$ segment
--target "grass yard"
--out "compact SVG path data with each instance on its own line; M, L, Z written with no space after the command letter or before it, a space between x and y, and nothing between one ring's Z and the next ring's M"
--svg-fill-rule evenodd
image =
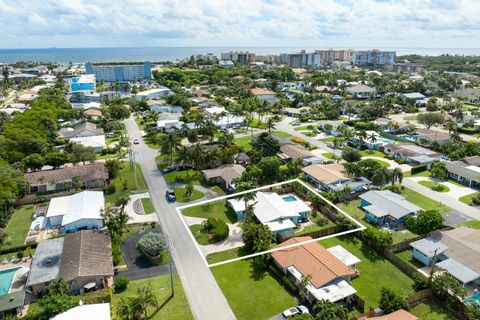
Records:
M417 116L415 115L409 115L411 116L407 116L403 117L403 120L412 121L412 120L416 120L417 118Z
M15 209L5 230L5 242L1 249L6 249L17 246L23 245L24 243L31 224L34 209L34 205L26 205L24 206L18 207Z
M420 262L412 258L412 250L410 249L408 249L397 253L396 254L397 256L404 261L410 264L414 267L417 268L421 268L425 266Z
M377 150L372 150L366 149L368 150L364 150L360 151L361 156L372 156L384 158L387 156L385 154Z
M387 287L404 296L408 296L414 292L412 288L413 282L409 277L373 249L356 238L352 236L343 236L335 238L329 238L318 242L327 248L337 245L341 245L351 253L362 261L356 266L360 273L359 277L352 280L353 287L358 291L357 293L365 302L365 311L370 307L378 307L380 299L380 292L382 287Z
M172 189L175 193L177 201L178 202L182 203L194 201L202 198L206 195L202 192L194 189L190 197L185 196L186 189L185 188L177 187L172 188Z
M281 131L274 131L273 134L280 138L289 138L291 135L285 132Z
M224 294L237 319L268 319L290 307L297 305L296 299L292 296L283 288L281 283L267 271L255 267L254 259L248 259L225 264L211 268L212 272Z
M295 233L296 236L301 236L306 234L335 226L336 224L330 220L319 213L316 217L309 216L310 220L312 220L313 224L306 226L301 229L299 228Z
M425 196L410 189L406 187L402 189L401 194L409 201L426 210L431 209L437 209L441 211L442 212L447 212L451 210L451 208Z
M371 159L373 160L380 164L381 166L386 168L390 167L390 164L384 161L376 159Z
M412 176L411 172L406 172L404 173L404 177L430 177L431 175L430 171L426 170L421 172L420 172L413 175Z
M246 152L252 150L252 147L250 143L252 138L250 134L246 136L236 138L233 140L236 145Z
M478 220L469 220L471 221L467 221L460 224L460 226L464 226L469 227L471 228L480 230L480 221Z
M116 192L105 197L107 203L114 204L118 197L125 192L133 191L136 190L135 178L134 171L130 169L130 162L126 161L122 163L122 167L119 172L117 177L109 182L114 185L116 189ZM138 190L147 190L146 186L140 165L136 163L137 171L137 176Z
M147 214L154 213L155 211L154 205L153 204L150 198L142 198L141 200L143 208L144 208L144 213Z
M153 320L174 320L193 319L193 317L179 277L175 274L174 283L175 296L171 297L170 280L169 274L161 276L145 279L133 281L130 282L126 291L118 294L113 294L111 303L112 309L112 319L121 319L116 316L116 308L122 303L122 299L136 295L137 288L148 286L152 289L152 291L157 298L159 307L155 309L151 307L147 308L148 312L148 319Z
M474 205L472 199L480 194L480 192L474 192L474 193L464 196L460 197L458 200L469 205Z
M209 233L204 230L204 226L201 224L195 224L197 225L193 225L189 226L190 230L199 244L202 245L207 245L212 244L218 242L210 238L210 237Z
M207 255L206 259L209 264L212 264L220 262L229 260L247 255L251 253L246 250L245 247L240 247L236 248L230 249L223 251L217 252Z
M450 188L444 185L440 184L435 184L435 182L428 180L422 180L424 181L419 181L418 183L433 190L437 192L442 192L440 193L449 192L450 190Z
M237 221L236 215L233 211L227 204L226 200L218 200L220 201L211 202L204 204L188 208L182 210L182 214L186 216L196 217L203 218L216 217L223 220L228 223L233 223Z
M174 182L187 184L191 183L199 185L202 178L202 174L193 170L185 170L183 171L175 171L164 175L164 177L167 183L171 183Z
M310 132L300 132L303 134L308 137L316 137L317 135L316 133Z
M328 142L332 142L337 138L332 136L330 137L328 137L319 139L319 141Z
M340 156L339 155L335 155L335 157L333 153L327 152L328 153L323 153L322 156L324 156L326 158L334 160L340 159Z
M295 131L303 131L312 130L316 128L316 125L312 124L308 125L299 126L294 128Z
M410 310L410 312L421 320L454 320L459 318L456 315L447 309L446 309L444 304L433 298L417 305Z
M225 193L225 191L219 186L214 186L210 189L213 191L219 194L224 195Z

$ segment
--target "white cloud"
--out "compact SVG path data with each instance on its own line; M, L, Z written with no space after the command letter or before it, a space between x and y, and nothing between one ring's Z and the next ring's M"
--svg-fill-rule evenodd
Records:
M130 0L116 1L108 0L58 1L0 0L0 47L42 47L55 46L59 47L84 46L186 45L195 46L309 46L374 47L391 46L404 47L408 46L425 47L467 47L478 46L478 32L480 28L480 1L476 0L309 0L261 0L239 1L215 0Z

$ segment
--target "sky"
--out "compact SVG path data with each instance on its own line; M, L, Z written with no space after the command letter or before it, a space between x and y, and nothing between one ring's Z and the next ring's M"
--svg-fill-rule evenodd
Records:
M442 48L480 48L480 0L274 0L86 0L77 1L67 0L0 0L0 48L93 47L178 46L220 46L243 47L249 46L322 47L355 47Z

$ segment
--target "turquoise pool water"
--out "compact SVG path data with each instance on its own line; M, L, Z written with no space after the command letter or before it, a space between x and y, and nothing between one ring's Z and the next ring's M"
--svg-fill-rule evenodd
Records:
M287 202L292 202L297 201L297 198L296 197L292 195L287 195L289 196L282 197L283 200Z
M10 287L14 277L14 275L19 268L11 268L13 269L1 270L0 273L0 296L5 295L7 294L10 289Z
M478 304L480 304L480 293L476 293L476 294L464 300L464 304L465 302L466 304L476 302Z

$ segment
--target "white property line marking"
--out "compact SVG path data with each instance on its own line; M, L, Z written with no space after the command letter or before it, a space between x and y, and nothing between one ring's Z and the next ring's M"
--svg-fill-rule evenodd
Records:
M209 268L233 262L251 258L278 251L283 250L326 239L353 233L366 229L367 228L330 201L321 195L314 189L298 178L253 189L219 197L177 207L176 210L189 233L190 237L194 242L197 249L201 255L204 262ZM252 192L256 192L262 190L293 183L294 181L299 183L321 199L358 226L358 228L337 233L285 246L243 256L211 264L208 263L198 243L192 233L184 216L181 212L185 209L197 206L230 198L238 197L240 195ZM229 250L227 249L223 251Z

